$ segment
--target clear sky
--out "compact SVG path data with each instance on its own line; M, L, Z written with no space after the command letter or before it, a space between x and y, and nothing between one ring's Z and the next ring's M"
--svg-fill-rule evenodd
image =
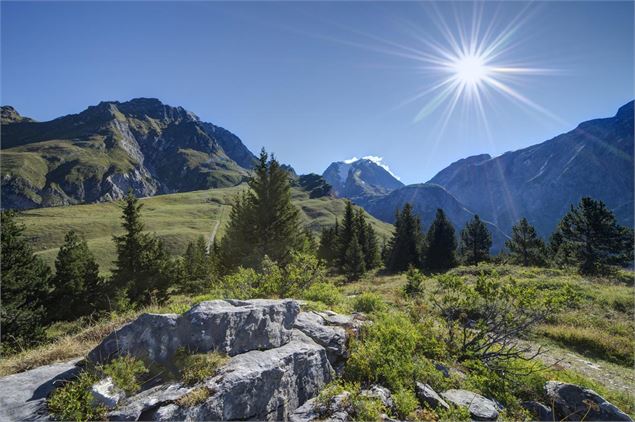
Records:
M254 3L188 2L33 2L13 3L1 1L1 103L15 106L20 113L41 121L77 112L103 100L126 100L136 97L155 97L171 105L181 105L203 119L233 131L253 152L264 146L302 173L323 171L330 162L368 155L380 156L405 183L424 182L453 161L476 153L496 154L534 144L571 129L584 120L615 115L617 108L633 98L633 2L470 3L392 2L258 2ZM443 54L452 50L452 44L469 45L470 38L480 41L481 53L496 44L489 56L467 53L468 60L449 70L434 57L457 64ZM468 87L457 95L456 88L443 94L444 86L417 97L421 93L458 74Z

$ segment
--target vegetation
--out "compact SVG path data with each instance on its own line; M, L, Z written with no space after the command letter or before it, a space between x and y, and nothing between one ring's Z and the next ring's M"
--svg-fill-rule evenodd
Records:
M389 271L398 272L405 271L411 266L419 268L422 262L423 235L421 230L419 217L414 214L412 207L409 203L406 203L402 211L397 211L394 226L394 234L388 245L387 259L385 263L386 267Z
M175 359L175 364L180 373L180 379L186 384L193 385L202 381L215 375L219 368L228 361L228 357L217 352L199 353L190 353L185 350L178 350Z
M492 245L491 235L486 226L477 214L465 226L461 233L461 239L459 247L459 253L464 263L468 265L475 265L481 262L489 260L489 252Z
M82 372L76 380L67 382L61 387L56 389L48 399L47 403L49 411L59 420L66 421L93 421L106 419L106 408L102 406L93 407L92 402L92 396L90 389L94 383L99 380L95 374L88 372Z
M112 378L114 385L124 391L127 395L131 395L139 391L141 387L140 378L143 375L149 372L142 361L132 356L125 355L115 359L100 369L103 374Z
M456 253L457 245L454 227L448 219L442 209L438 209L435 218L428 231L426 238L427 242L425 252L424 265L426 270L433 273L444 272L456 266L457 262Z
M517 224L512 227L511 239L507 240L505 244L510 253L513 262L525 266L540 266L545 264L545 246L544 242L538 235L534 227L530 225L526 218L522 218Z

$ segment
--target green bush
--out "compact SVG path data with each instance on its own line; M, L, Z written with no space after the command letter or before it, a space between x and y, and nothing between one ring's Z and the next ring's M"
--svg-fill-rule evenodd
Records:
M392 397L397 415L396 416L402 420L406 420L415 412L419 405L418 400L414 393L411 389L403 388L392 393Z
M106 376L110 376L113 380L113 383L129 395L135 393L141 388L140 381L141 376L149 372L148 370L142 361L132 356L126 355L113 360L113 361L103 367L101 370Z
M392 390L396 390L403 387L411 387L413 383L414 365L413 360L420 338L420 334L414 325L405 314L397 312L378 314L372 324L366 325L362 330L360 337L351 341L351 353L345 370L348 378L352 380L364 383L379 383L386 386Z
M353 398L353 404L354 420L363 422L372 421L382 421L382 414L385 414L387 410L384 404L377 398L366 397L361 395L358 395Z
M326 305L333 306L343 302L343 296L339 289L331 283L325 282L320 282L310 286L302 295L303 299L313 301L320 302Z
M406 284L404 287L404 294L409 297L416 297L422 295L424 290L424 284L423 286L424 277L422 273L418 270L412 267L410 267L406 274L407 280Z
M174 357L175 365L179 370L181 380L186 384L191 385L201 382L215 375L220 367L229 360L226 356L216 352L190 354L183 349L179 349Z
M56 419L66 421L84 421L105 420L106 416L106 408L102 406L93 407L92 403L93 399L90 389L94 383L98 381L98 377L94 374L87 372L82 372L77 379L67 382L62 386L54 391L48 399L47 404L49 411Z
M436 411L440 422L467 422L472 421L468 408L464 407L451 406L450 408L446 410L439 407Z
M358 312L370 313L382 311L386 309L386 305L382 299L378 294L371 292L365 292L353 299L353 309Z

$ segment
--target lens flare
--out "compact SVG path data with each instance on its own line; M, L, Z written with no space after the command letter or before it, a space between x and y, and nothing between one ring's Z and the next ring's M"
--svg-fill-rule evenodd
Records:
M459 58L451 65L455 75L455 78L463 84L473 86L483 83L488 74L489 70L483 57L475 55L466 55Z

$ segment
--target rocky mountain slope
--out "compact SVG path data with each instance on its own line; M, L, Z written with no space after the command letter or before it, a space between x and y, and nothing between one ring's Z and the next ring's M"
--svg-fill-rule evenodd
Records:
M352 162L334 162L325 170L322 176L333 188L333 193L339 197L353 198L382 195L404 186L403 184L384 168L372 160L366 158L362 158Z
M634 148L633 101L620 108L614 117L593 120L582 123L574 130L537 145L504 154L494 158L484 155L470 157L452 164L432 178L429 182L440 185L472 211L493 222L505 232L509 232L513 224L524 215L533 224L543 236L547 236L567 210L585 195L604 201L615 213L622 224L633 226Z
M131 188L137 196L151 196L157 194L236 185L245 179L255 157L234 134L218 126L200 121L198 117L182 108L165 105L156 99L140 98L125 102L108 101L90 107L78 114L69 115L46 122L37 122L21 116L12 107L4 106L2 110L2 199L4 208L28 208L110 200L119 198Z

